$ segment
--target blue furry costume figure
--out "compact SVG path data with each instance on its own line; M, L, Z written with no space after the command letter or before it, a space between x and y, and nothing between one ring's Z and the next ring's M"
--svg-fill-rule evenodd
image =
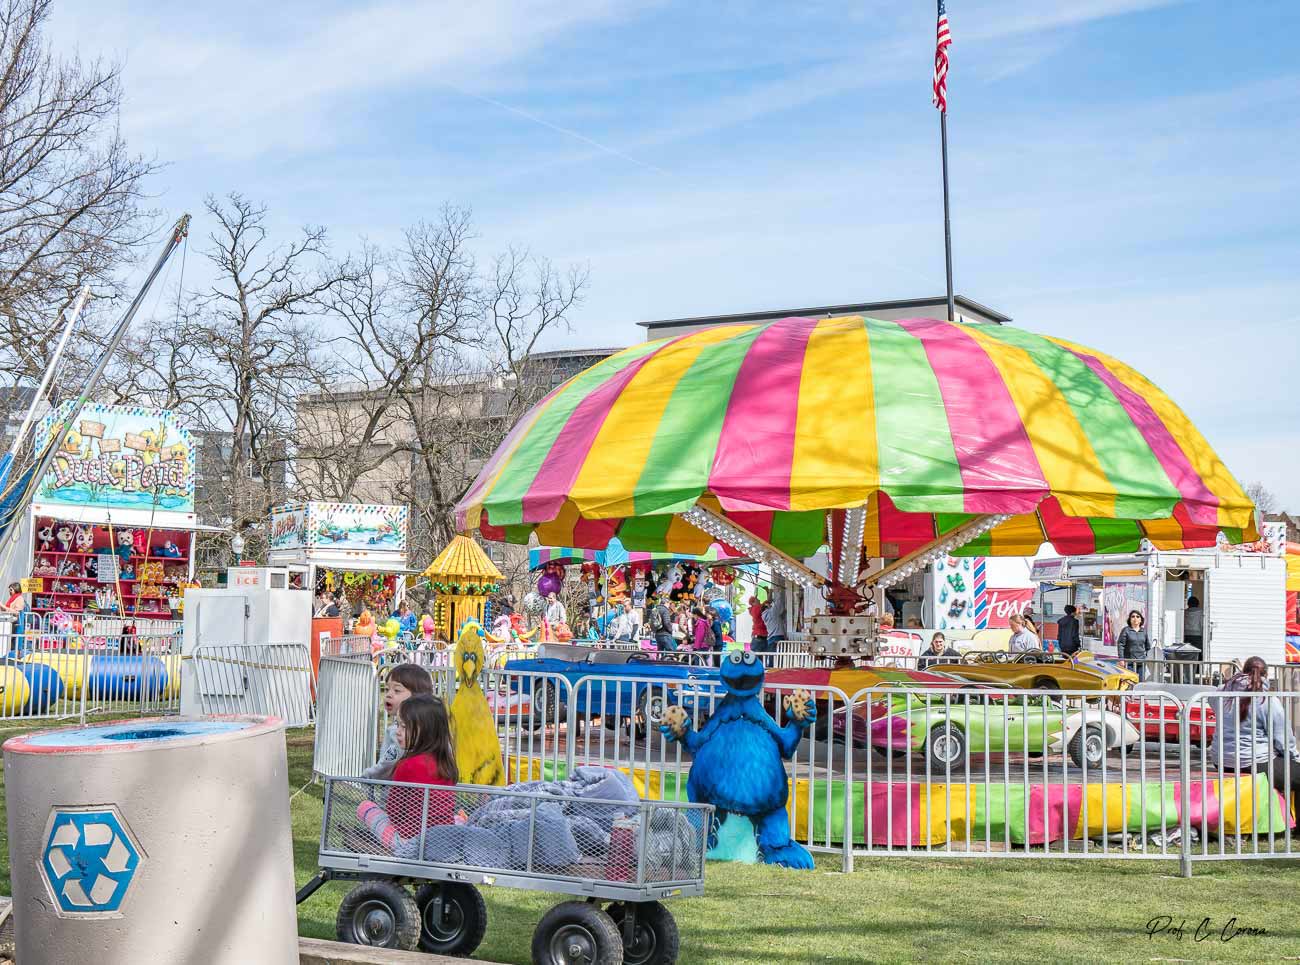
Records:
M764 667L752 652L733 651L722 660L721 681L726 693L700 731L692 730L685 712L675 706L665 715L661 731L670 739L679 741L694 755L687 786L689 801L714 804L719 827L732 813L750 818L754 828L758 847L764 863L809 870L815 866L807 849L792 840L787 812L788 780L783 761L791 758L804 733L816 718L816 705L805 697L791 710L792 721L779 728L760 702L765 674ZM710 835L710 847L717 846L716 828Z

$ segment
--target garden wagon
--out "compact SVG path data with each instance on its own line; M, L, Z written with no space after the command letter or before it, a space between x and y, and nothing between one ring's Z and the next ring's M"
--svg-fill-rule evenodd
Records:
M662 900L701 894L712 806L685 803L617 800L465 785L417 788L423 795L421 818L411 836L377 833L357 812L374 815L394 787L410 791L413 786L348 778L327 778L318 874L297 893L299 904L331 879L357 882L341 903L336 921L340 941L466 957L480 944L486 929L487 911L478 885L493 885L565 894L574 898L551 907L538 924L532 942L533 962L602 965L668 965L676 960L679 942L675 921ZM455 811L454 824L429 824L427 817L451 806Z

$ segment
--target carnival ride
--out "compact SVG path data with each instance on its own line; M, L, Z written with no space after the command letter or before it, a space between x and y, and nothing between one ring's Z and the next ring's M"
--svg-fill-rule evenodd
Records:
M1045 541L1070 554L1136 550L1144 539L1161 548L1214 546L1221 531L1231 543L1257 538L1254 504L1181 410L1151 382L1122 362L1090 349L1009 326L970 325L926 319L894 321L843 317L722 326L628 348L572 378L526 414L491 458L456 510L459 525L497 540L602 548L615 536L630 550L702 552L714 541L825 597L833 617L864 613L870 596L944 555L1032 555ZM825 577L803 563L829 539L831 564ZM690 446L653 444L663 438L693 440Z
M962 767L969 755L1015 752L1031 755L1065 752L1076 766L1099 769L1107 751L1132 745L1141 738L1140 732L1119 713L1092 706L1066 710L1055 706L1049 697L1007 701L1001 694L960 693L944 695L920 692L883 698L871 710L870 745L883 752L900 751L924 754L936 772Z
M571 701L577 713L589 717L600 716L607 728L629 724L638 735L644 735L648 727L658 726L667 706L683 705L695 711L708 709L720 674L717 668L691 666L661 661L634 651L597 649L583 646L543 644L536 658L508 660L504 666L512 687L528 704L531 725L535 728L563 720ZM563 689L547 677L562 677L569 686Z
M825 600L825 613L814 618L808 648L830 660L875 656L880 628L871 612L886 589L946 556L1028 556L1047 542L1066 555L1206 547L1258 539L1255 506L1193 424L1159 388L1123 362L1077 344L1002 325L975 325L924 319L887 321L851 316L724 325L631 347L596 364L556 389L519 421L457 507L458 526L494 540L602 550L616 537L627 550L700 553L713 544L763 564L775 576ZM875 782L863 807L920 807L924 795L948 793L895 777ZM1081 728L1116 725L1121 749L1136 727L1085 692L1073 699ZM981 686L966 679L934 675L938 680L914 680L917 701ZM1084 791L1046 786L1025 788L1012 809L1027 815L1037 800ZM1093 674L1088 685L1102 699L1131 679L1121 674ZM1054 663L1012 666L1056 677L1067 668ZM1043 751L1067 751L1064 734L1044 735ZM981 793L1011 797L1020 790L991 780ZM828 546L827 572L817 572L804 561ZM963 822L989 803L961 797ZM941 832L930 826L898 843L923 843ZM995 663L949 666L954 673L983 673ZM1162 802L1174 793L1166 781L1149 787ZM1040 695L1063 715L1074 712L1063 703Z
M1138 674L1112 663L1096 660L1091 653L1083 652L1073 656L1033 650L1019 653L995 652L972 652L959 662L929 664L928 669L933 672L950 674L970 681L1037 690L1060 690L1093 689L1113 691L1127 690L1139 681Z

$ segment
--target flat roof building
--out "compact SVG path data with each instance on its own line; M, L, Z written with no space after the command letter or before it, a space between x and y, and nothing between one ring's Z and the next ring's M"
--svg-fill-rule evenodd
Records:
M759 323L788 317L827 318L851 315L860 315L883 320L893 320L918 317L945 318L947 314L946 295L930 298L898 299L806 308L798 308L637 322L646 330L647 339L655 339L688 333L722 325ZM954 299L957 321L974 324L1004 324L1011 321L1011 317L958 294Z

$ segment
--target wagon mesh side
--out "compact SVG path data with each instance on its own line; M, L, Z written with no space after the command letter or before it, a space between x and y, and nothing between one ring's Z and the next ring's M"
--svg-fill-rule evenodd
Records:
M622 801L464 785L441 787L328 777L320 854L397 861L408 867L459 868L487 874L530 875L619 886L701 884L712 807L660 801Z

